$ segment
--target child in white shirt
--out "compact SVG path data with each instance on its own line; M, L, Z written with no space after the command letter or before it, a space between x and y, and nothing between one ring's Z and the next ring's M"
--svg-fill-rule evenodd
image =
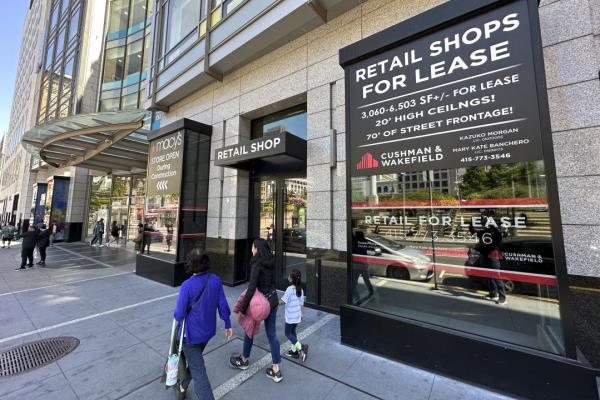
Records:
M298 341L296 331L297 325L302 321L302 311L304 303L304 294L301 285L301 272L295 268L289 273L288 280L291 284L286 290L279 302L281 304L285 304L285 334L292 344L291 348L284 354L291 358L301 359L304 363L307 357L308 345L303 345Z

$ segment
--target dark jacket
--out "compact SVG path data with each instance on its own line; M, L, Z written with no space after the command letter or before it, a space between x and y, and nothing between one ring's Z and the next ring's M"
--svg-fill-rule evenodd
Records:
M49 230L45 229L46 230L41 230L37 237L37 245L39 248L48 247L49 245L49 238L50 234Z
M260 261L254 257L251 259L251 272L247 291L240 307L240 311L245 314L251 299L256 289L258 289L269 301L272 309L278 305L278 299L275 284L275 270L271 260L270 264L265 264L265 261Z
M28 231L23 234L22 239L22 249L25 250L32 250L35 248L37 241L37 235L36 231Z

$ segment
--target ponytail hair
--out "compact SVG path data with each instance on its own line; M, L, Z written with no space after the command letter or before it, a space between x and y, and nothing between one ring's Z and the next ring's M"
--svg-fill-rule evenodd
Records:
M301 297L302 296L301 277L301 272L297 269L293 269L290 273L291 282L292 284L295 288L297 297Z

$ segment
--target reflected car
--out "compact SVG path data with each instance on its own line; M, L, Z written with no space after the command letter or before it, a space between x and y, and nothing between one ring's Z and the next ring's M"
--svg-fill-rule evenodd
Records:
M158 230L155 230L151 231L144 231L144 235L148 235L152 238L151 239L150 243L161 243L164 241L164 237L163 233Z
M303 228L294 228L290 229L283 229L283 247L284 251L302 253L306 253L306 230Z
M511 239L501 242L500 249L504 257L500 262L500 270L519 272L542 275L555 276L555 268L552 244L552 240L540 238L541 239ZM521 293L532 292L539 295L539 284L506 279L504 280L505 286L507 292L517 292ZM481 268L480 257L479 251L475 248L470 248L468 252L468 257L465 263L465 267L476 267ZM473 281L487 287L489 283L489 278L478 276L475 270L466 269L466 276ZM554 297L555 290L551 290L550 296Z
M368 241L367 250L367 256L382 258L376 262L369 263L369 273L375 276L381 276L403 280L426 281L430 280L433 275L433 267L430 258L422 252L416 249L411 248L380 235L376 234L370 234L364 237Z

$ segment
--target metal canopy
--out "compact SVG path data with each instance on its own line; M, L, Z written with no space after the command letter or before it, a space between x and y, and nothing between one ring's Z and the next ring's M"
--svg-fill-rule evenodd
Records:
M109 172L114 170L123 171L142 170L146 169L148 149L148 141L146 133L140 129L143 125L143 120L146 114L144 110L109 112L86 114L81 114L61 119L51 121L26 132L21 143L27 151L54 167L62 167L77 166Z

